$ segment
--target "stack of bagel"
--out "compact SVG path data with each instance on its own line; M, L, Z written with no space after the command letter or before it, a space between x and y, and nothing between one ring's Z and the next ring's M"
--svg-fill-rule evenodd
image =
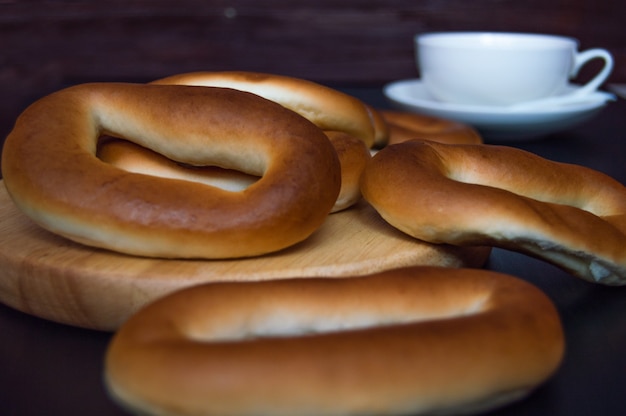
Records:
M414 239L433 244L500 247L542 258L585 280L606 285L626 284L626 190L620 182L588 168L550 161L516 148L484 144L475 129L460 123L414 114L374 108L349 95L309 81L284 76L243 72L201 72L171 76L148 84L100 83L76 85L40 99L22 113L4 145L2 172L7 191L20 211L46 230L83 245L139 257L175 259L239 259L271 255L306 240L334 213L349 210L362 200L371 205L387 223ZM563 355L564 339L557 310L540 290L517 278L480 269L415 266L337 279L295 277L257 282L222 282L190 287L155 300L127 320L115 335L106 356L105 381L112 398L134 412L159 415L255 415L429 414L435 412L479 412L523 397L556 372Z

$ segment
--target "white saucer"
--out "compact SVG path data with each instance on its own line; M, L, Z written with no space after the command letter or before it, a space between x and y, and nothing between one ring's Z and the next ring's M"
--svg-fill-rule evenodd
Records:
M512 110L505 107L475 106L440 102L430 96L419 79L410 79L391 83L385 86L383 92L393 105L402 110L459 121L474 126L483 136L487 140L505 141L510 140L526 140L543 136L549 133L566 129L587 121L603 108L608 102L616 99L613 94L597 91L587 97L583 101L546 108L536 109L530 108L519 111ZM572 92L580 87L571 84L561 94Z

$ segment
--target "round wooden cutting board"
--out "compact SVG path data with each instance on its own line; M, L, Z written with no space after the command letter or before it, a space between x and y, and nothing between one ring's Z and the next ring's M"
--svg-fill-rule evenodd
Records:
M197 284L220 281L245 281L308 276L339 277L372 273L386 269L416 265L429 265L449 267L481 267L486 261L491 249L483 247L463 248L442 245L432 245L413 239L387 224L370 205L363 201L348 210L330 215L322 227L304 242L275 254L255 258L232 260L172 260L134 257L77 244L42 229L19 211L10 198L2 181L0 181L0 302L19 310L39 317L71 325L100 330L114 330L141 306L172 291Z

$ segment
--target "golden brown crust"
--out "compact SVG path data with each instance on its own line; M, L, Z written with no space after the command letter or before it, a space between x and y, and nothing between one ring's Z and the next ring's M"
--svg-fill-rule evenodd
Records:
M282 249L305 239L321 225L335 202L340 188L340 169L336 152L321 130L301 116L259 96L231 89L165 85L108 84L81 84L43 98L24 111L6 141L3 153L2 167L5 185L19 208L43 227L78 242L131 254L147 256L221 258L257 255ZM228 192L193 183L126 172L101 161L95 155L99 135L120 136L160 153L170 159L194 165L216 165L263 177L243 192Z
M394 144L415 139L429 140L437 142L453 144L479 144L483 143L482 138L476 130L470 126L456 121L430 116L413 113L389 110L380 110L381 117L387 122L389 131L389 139L388 144Z
M562 360L564 342L560 321L554 306L541 291L517 278L483 270L415 267L348 279L301 279L203 285L187 289L157 301L137 313L117 332L106 354L105 382L112 397L124 406L143 413L165 415L233 415L271 414L275 415L418 414L455 410L485 410L523 396L552 375Z
M370 149L374 143L374 128L367 106L358 99L328 87L307 80L279 75L240 71L198 72L179 74L160 79L152 82L154 84L169 84L207 86L232 88L253 93L278 103L296 112L311 121L323 130L342 131L364 141Z
M367 106L370 116L372 124L374 127L374 143L373 147L376 149L379 149L389 144L390 134L390 127L388 121L384 118L382 114L383 110L379 110L374 108L370 106Z
M626 285L626 190L622 184L599 172L580 166L553 162L512 147L481 145L449 145L433 142L411 141L384 148L372 159L363 173L361 185L363 196L391 225L423 241L459 245L489 245L520 251L545 259L586 280L612 285Z
M325 131L326 134L336 151L341 165L341 187L339 195L335 204L331 212L338 212L346 209L354 205L361 198L360 187L360 177L367 163L371 158L370 152L363 141L343 132L331 131Z

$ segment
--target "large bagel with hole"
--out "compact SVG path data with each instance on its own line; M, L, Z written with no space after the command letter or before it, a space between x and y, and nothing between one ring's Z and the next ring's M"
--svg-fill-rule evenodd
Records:
M140 256L191 258L230 258L258 255L282 249L305 239L321 225L336 201L340 186L340 169L337 154L324 133L313 124L291 110L256 95L231 89L165 85L108 84L79 85L54 93L34 103L20 115L4 146L2 171L8 192L21 210L44 228L81 243ZM255 184L240 192L229 192L192 182L150 176L124 171L96 158L97 141L103 135L121 137L157 152L174 161L194 165L216 165L261 177Z
M370 162L362 175L361 188L364 198L392 225L410 235L427 242L460 245L489 245L525 252L555 264L586 280L611 285L626 285L626 188L619 182L601 173L585 167L551 161L512 147L484 145L452 145L423 141L410 141L383 148Z
M242 283L219 283L193 287L155 301L130 318L115 335L106 354L105 377L108 392L118 403L136 413L160 415L218 415L223 416L266 415L411 415L455 412L469 413L486 410L523 397L553 374L563 357L564 341L558 314L549 299L540 290L516 278L482 270L417 267L346 279L305 278Z

